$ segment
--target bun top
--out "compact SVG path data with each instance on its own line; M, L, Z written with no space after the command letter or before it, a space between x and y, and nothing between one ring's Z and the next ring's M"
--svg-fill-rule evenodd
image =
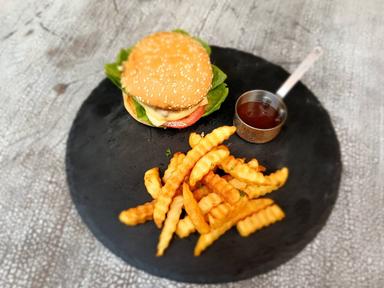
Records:
M210 60L208 54L201 44L191 37L177 32L159 32L148 36L139 41L133 48L127 61L123 63L123 70L121 78L121 82L124 89L129 94L134 96L142 103L158 108L170 110L182 110L196 105L205 97L210 89L213 75Z

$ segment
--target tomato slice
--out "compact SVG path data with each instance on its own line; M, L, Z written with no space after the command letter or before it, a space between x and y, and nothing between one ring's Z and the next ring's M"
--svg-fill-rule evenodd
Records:
M192 125L198 121L202 116L205 112L205 110L204 106L200 106L193 112L188 116L184 118L178 120L172 121L167 122L163 124L164 127L180 129L188 127Z

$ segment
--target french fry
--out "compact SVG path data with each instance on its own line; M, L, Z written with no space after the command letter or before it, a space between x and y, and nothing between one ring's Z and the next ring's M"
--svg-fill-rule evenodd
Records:
M206 222L204 218L203 214L198 204L194 198L193 193L191 192L189 187L187 183L183 183L183 190L184 206L185 210L190 218L196 229L200 234L204 234L209 232L210 231L210 227L209 226Z
M205 214L218 205L222 202L222 198L217 194L215 193L211 193L201 199L198 203L200 209L203 214Z
M244 182L237 179L238 178L233 178L228 181L233 187L234 187L239 190L244 192L244 190L248 185L248 184Z
M280 169L269 175L265 176L265 183L266 185L270 185L280 187L284 185L288 178L289 171L287 167L284 167Z
M167 217L165 221L164 226L160 234L159 240L157 248L157 256L161 256L163 255L165 250L169 245L176 228L178 222L182 211L183 203L183 197L181 196L176 196L173 200L168 213Z
M153 200L157 198L161 190L162 185L161 180L159 173L159 169L160 168L156 167L145 172L144 177L144 183L148 193L152 196Z
M198 188L199 189L194 190L193 195L194 193L194 199L195 197L196 201L200 201L202 198L212 192L205 186L202 186Z
M166 214L168 212L169 206L177 189L192 169L198 160L209 151L226 140L236 131L236 127L232 126L223 126L218 128L217 128L203 138L201 140L196 146L189 151L183 160L182 164L180 164L162 188L162 190L157 199L153 215L155 224L159 229L162 225Z
M285 216L284 212L282 210L278 205L274 204L258 212L251 215L240 221L236 224L236 228L241 236L246 237L253 233L262 228L270 225L278 221L282 220Z
M213 216L216 220L220 220L225 218L227 216L231 209L231 206L227 203L223 202L225 203L222 203L213 208L209 211L209 215Z
M246 183L235 178L228 180L230 184L237 189L246 193L250 199L255 198L263 196L268 193L272 192L278 189L284 185L288 177L288 170L285 166L284 168L280 169L273 173L265 177L265 185L258 185Z
M265 182L265 178L263 174L249 167L246 163L242 163L239 159L237 159L231 155L230 156L226 158L220 163L219 167L232 176L240 180L248 183L252 183L256 184L261 185Z
M259 166L259 163L257 159L255 158L251 159L248 163L247 161L247 164L250 168L258 170Z
M247 185L245 189L241 190L246 193L250 199L254 199L265 195L274 191L278 189L281 186L276 186L270 185L266 186L260 185Z
M220 196L215 193L211 193L201 199L198 204L202 214L206 214L207 213L214 207L221 203L222 200ZM180 238L184 238L191 234L191 233L195 232L195 227L189 215L188 215L179 221L177 225L176 233Z
M180 152L176 152L171 159L169 164L167 168L164 173L163 178L163 182L165 183L176 169L178 165L180 165L182 162L185 156L186 155Z
M227 174L226 174L222 176L220 176L228 182L230 182L230 180L234 179L231 175Z
M153 212L155 200L153 200L153 201L145 203L136 207L132 208L122 211L119 215L119 220L123 223L129 226L134 226L145 222L153 219Z
M247 195L250 199L257 198L274 191L275 190L279 188L278 186L274 186L268 185L269 186L248 184L239 180L235 178L234 178L229 181L229 182L232 186L241 191L242 191L247 194Z
M227 215L227 216L221 219L217 219L211 226L212 229L216 229L222 225L230 219L231 219L235 216L232 215L238 215L235 217L240 217L240 219L242 219L249 215L262 209L272 204L273 204L273 200L268 198L264 198L254 199L249 200L249 198L245 196L246 197L242 197L241 201L240 201L233 206L230 211ZM241 205L241 203L245 203L246 208L244 208L244 211L239 211L240 215L244 215L240 213L250 213L243 217L236 214L238 210ZM260 200L262 201L257 201Z
M262 165L259 165L257 171L261 172L265 172L266 171L266 167Z
M261 172L263 172L267 169L264 166L260 165L256 158L254 158L250 160L247 164L250 168L255 169L255 170Z
M209 224L212 227L218 227L218 221L220 221L226 217L231 210L231 206L227 203L224 202L215 207L211 209L207 216Z
M214 192L222 196L227 203L233 204L237 202L240 198L240 192L236 189L224 179L211 171L208 174L203 177L202 182L204 184L213 192Z
M191 132L193 133L190 133L189 138L189 144L191 148L195 147L200 141L203 137L199 134L195 132Z
M191 187L194 187L198 181L200 181L209 171L214 169L218 163L222 161L224 159L229 156L229 152L228 148L223 145L220 146L212 150L199 159L193 168L190 175L189 179L189 183Z
M263 209L269 206L274 202L270 199L260 199L252 200L248 201L244 196L235 206L228 216L223 224L217 228L212 230L208 233L204 234L200 236L194 250L194 255L198 256L215 241L239 221L254 213Z

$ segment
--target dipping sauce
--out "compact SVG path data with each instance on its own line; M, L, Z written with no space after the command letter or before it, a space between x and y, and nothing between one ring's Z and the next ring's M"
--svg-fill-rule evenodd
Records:
M282 119L280 117L279 112L268 103L264 102L247 102L240 104L237 108L237 112L240 118L247 124L255 128L264 129L269 129L274 127L281 123Z

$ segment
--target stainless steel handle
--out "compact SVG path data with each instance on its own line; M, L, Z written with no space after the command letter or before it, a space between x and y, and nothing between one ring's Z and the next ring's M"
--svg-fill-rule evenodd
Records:
M301 63L296 69L277 91L276 94L283 98L286 96L286 95L294 86L319 58L322 54L324 50L320 47L315 47L310 53Z

